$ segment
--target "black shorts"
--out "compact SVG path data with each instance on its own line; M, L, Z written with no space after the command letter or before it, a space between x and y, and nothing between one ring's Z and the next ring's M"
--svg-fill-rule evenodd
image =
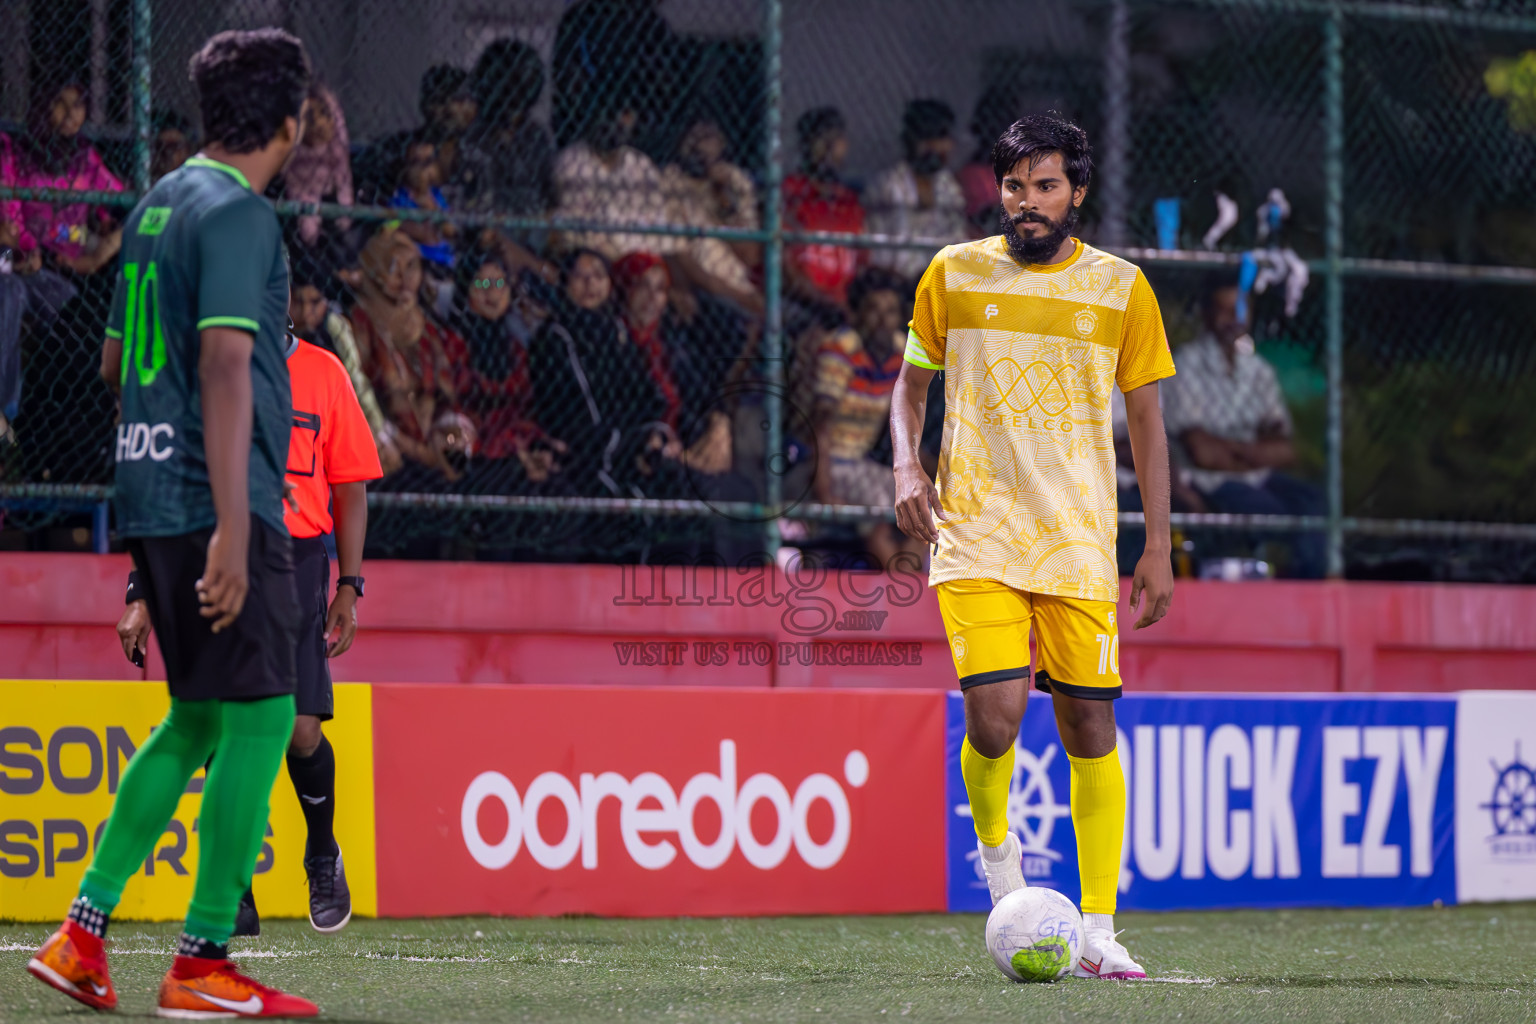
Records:
M165 662L171 696L183 700L255 700L295 693L295 655L299 610L290 537L252 516L248 554L248 590L241 612L229 628L213 634L210 620L203 617L195 586L205 569L211 529L172 537L129 538L128 544Z
M296 713L328 720L335 714L332 681L326 655L325 622L328 610L330 560L322 538L293 538L294 565L299 607L299 630L296 651Z

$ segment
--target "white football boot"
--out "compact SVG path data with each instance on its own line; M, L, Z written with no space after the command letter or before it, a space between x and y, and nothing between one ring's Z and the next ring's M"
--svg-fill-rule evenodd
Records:
M1016 835L1010 829L1003 843L996 847L988 847L978 839L978 855L986 876L992 902L994 906L1006 895L1026 886L1021 864L1022 848Z
M1085 927L1084 942L1078 961L1072 972L1074 977L1113 980L1146 979L1145 969L1132 958L1126 949L1117 939L1118 933L1103 927Z

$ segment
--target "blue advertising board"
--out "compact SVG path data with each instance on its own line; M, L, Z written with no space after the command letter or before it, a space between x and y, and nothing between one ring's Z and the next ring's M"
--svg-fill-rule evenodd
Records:
M1118 907L1140 910L1246 907L1413 905L1457 901L1456 779L1457 697L1211 696L1128 696L1116 702L1120 758L1127 781L1127 814ZM1023 843L1025 879L1079 900L1077 853L1069 806L1070 764L1058 738L1049 697L1034 694L1021 729L1009 802L1010 825ZM961 695L953 693L947 713L947 796L950 910L983 912L991 907L981 870L957 753L965 731Z

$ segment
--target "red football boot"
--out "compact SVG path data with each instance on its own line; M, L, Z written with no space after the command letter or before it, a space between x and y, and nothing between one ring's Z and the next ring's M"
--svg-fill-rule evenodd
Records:
M117 998L110 979L103 940L88 931L73 920L66 920L29 961L27 969L33 976L84 1004L98 1010L110 1010L116 1006Z
M162 1017L188 1019L246 1018L293 1018L318 1016L319 1008L309 1001L266 986L242 974L233 961L177 956L160 989L158 1014Z

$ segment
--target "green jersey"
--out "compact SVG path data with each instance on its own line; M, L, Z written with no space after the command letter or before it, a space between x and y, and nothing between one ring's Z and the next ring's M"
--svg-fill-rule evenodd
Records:
M275 529L285 533L282 494L292 412L285 348L288 285L279 224L270 203L253 192L238 169L197 156L156 184L134 209L123 229L122 258L107 334L123 342L121 419L116 438L116 508L118 533L130 537L175 536L213 527L216 520L204 447L203 412L199 381L200 331L212 327L233 327L255 335L251 367L253 403L252 446L249 458L250 510Z

